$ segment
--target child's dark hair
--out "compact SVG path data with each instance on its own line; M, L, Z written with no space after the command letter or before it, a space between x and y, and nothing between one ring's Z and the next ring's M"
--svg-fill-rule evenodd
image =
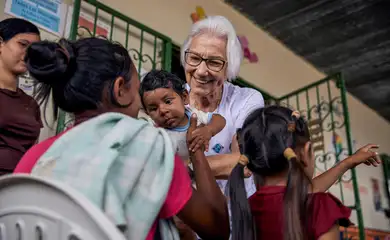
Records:
M175 91L177 94L182 95L185 90L186 90L185 85L185 81L179 78L179 77L172 73L170 73L164 70L153 70L146 74L141 83L139 93L140 91L141 101L144 108L144 104L143 99L143 94L148 91L152 91L157 89L160 88L169 88Z
M54 117L57 116L58 107L67 112L76 113L96 109L102 104L103 92L106 88L110 97L110 101L117 106L122 107L114 97L113 87L116 79L121 76L129 84L132 73L132 61L126 49L121 46L100 38L84 38L73 42L63 39L58 42L45 41L34 43L28 48L25 60L29 72L40 84L38 88L37 95L38 101L46 105L51 91L53 95L54 111Z
M255 111L247 117L241 129L238 130L237 135L239 145L240 153L248 158L247 168L253 172L255 177L271 176L284 171L288 170L288 177L286 189L284 196L284 208L285 229L284 233L285 239L292 240L297 240L308 239L306 226L307 222L306 216L308 203L308 195L311 184L310 178L305 174L303 166L296 157L289 160L283 155L287 148L295 149L303 147L310 139L309 131L305 122L301 117L297 117L293 115L293 111L287 108L279 106L269 106ZM230 196L232 216L232 240L244 239L247 240L255 239L256 235L255 231L261 231L261 229L255 229L249 204L247 198L244 182L244 166L239 163L233 170L229 178Z

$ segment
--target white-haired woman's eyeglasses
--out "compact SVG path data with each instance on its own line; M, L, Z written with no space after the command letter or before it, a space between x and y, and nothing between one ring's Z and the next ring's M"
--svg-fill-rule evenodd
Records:
M200 65L203 61L205 62L208 69L215 72L218 72L222 70L226 63L226 61L217 57L205 58L204 58L198 54L187 50L186 52L185 50L185 62L189 65L193 67L196 67Z

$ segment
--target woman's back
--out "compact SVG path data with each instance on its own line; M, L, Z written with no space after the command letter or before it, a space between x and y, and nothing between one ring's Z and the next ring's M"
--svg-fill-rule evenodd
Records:
M249 201L256 228L257 239L263 239L284 240L284 203L283 199L286 188L285 186L266 186L259 189L255 194L250 197ZM343 205L339 200L329 193L315 193L309 195L308 210L309 214L307 217L307 227L306 232L311 236L310 239L317 239L322 235L326 233L337 223L341 226L349 226L350 223L348 219L351 213L351 210Z

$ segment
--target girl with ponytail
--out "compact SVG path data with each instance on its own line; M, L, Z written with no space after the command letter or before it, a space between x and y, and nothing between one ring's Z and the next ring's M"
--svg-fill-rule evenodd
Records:
M232 240L243 239L247 240L258 239L286 240L331 239L339 239L338 226L350 226L349 218L351 210L343 205L339 200L329 193L313 191L312 179L314 171L314 158L308 129L305 122L298 113L282 106L271 106L256 110L246 119L242 127L237 133L237 139L241 156L238 163L231 173L229 180L229 191L232 215ZM377 145L367 145L361 149L354 155L343 161L353 167L360 163L366 162L367 165L375 165L380 162L376 157L376 153L369 150ZM245 166L254 174L257 184L257 191L247 201L243 178ZM328 178L336 177L328 173Z

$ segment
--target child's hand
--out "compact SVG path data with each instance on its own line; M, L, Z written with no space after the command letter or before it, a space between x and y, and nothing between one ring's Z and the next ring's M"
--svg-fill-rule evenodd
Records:
M190 141L189 149L194 152L200 147L203 146L205 147L205 151L208 151L209 147L209 142L213 135L213 134L210 128L206 125L206 126L199 127L192 132L192 135Z
M190 125L187 131L187 146L190 153L192 152L193 153L203 147L203 146L202 142L198 142L197 140L198 139L194 137L194 134L197 129L197 118L196 114L192 114L191 118L190 119Z
M346 159L346 161L349 161L351 165L351 168L355 167L360 164L363 163L369 166L372 165L376 167L377 166L381 163L380 157L379 157L377 152L375 150L380 146L373 144L369 144L361 148L354 154Z

